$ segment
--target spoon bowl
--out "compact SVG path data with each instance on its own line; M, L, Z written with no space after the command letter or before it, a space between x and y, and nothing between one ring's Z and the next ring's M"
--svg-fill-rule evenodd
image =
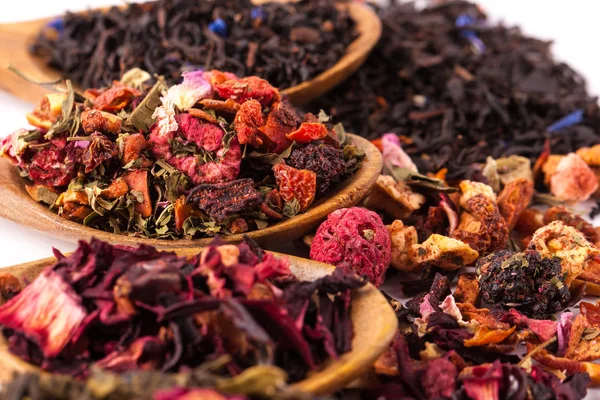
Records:
M352 302L351 317L355 333L352 342L352 350L342 355L336 360L332 360L321 370L294 384L292 388L319 395L333 392L342 388L371 369L373 363L385 350L393 338L397 328L397 317L382 294L372 284L368 284L362 288L352 291ZM301 280L312 281L331 273L336 267L314 261L297 257L285 255L290 261L290 268L293 274ZM27 363L9 352L6 344L0 334L0 384L10 382L13 372L39 371L37 367ZM52 257L1 269L3 273L8 272L27 282L32 282L44 268L54 263L56 259ZM199 249L177 249L177 254L184 256L191 256L197 253ZM285 256L277 253L272 253L279 258Z
M30 84L7 69L8 64L12 64L31 79L39 81L50 81L61 78L61 73L45 65L43 61L29 53L29 48L42 28L58 18L54 17L16 23L0 24L0 88L24 100L35 104L48 91L42 87ZM380 19L370 7L357 2L340 2L337 7L347 9L350 16L354 21L357 34L357 38L349 45L344 56L330 68L312 79L291 87L283 91L295 105L303 104L320 96L347 78L359 68L380 38L382 28ZM265 1L255 1L261 3Z
M25 185L31 183L20 176L18 168L2 157L0 164L0 217L4 218L39 231L63 238L74 242L81 239L88 240L94 237L113 244L134 245L144 244L163 249L169 249L205 246L211 242L213 238L168 240L162 239L153 239L129 236L99 230L65 219L49 209L47 205L34 201L25 189ZM378 149L366 139L355 135L347 134L354 144L365 152L365 158L360 169L351 176L331 189L328 195L320 199L305 212L289 219L269 226L265 229L252 231L242 234L223 236L224 241L235 243L242 241L245 234L264 247L271 248L276 244L288 242L302 237L316 228L332 212L338 209L355 205L366 195L374 184L381 171L382 165L382 156Z

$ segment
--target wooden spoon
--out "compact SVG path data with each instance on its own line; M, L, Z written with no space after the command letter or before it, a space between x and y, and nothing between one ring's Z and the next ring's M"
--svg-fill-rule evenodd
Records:
M0 88L20 98L35 104L48 91L42 87L30 84L5 68L12 63L29 78L40 81L50 81L60 77L60 73L48 67L38 58L29 53L29 48L42 28L58 17L54 17L30 21L0 25ZM302 104L318 97L340 83L359 68L379 39L381 34L381 21L375 12L369 7L354 1L345 3L340 3L338 7L347 9L351 17L355 22L358 36L349 46L345 55L329 69L310 80L284 90L294 104Z
M142 238L115 234L88 227L68 220L59 216L46 205L34 201L24 187L31 182L21 177L16 166L12 165L7 159L0 159L0 216L33 229L73 241L95 237L113 244L135 245L144 244L166 249L206 246L213 239L190 239L168 240ZM355 205L367 194L376 181L382 169L382 156L378 149L365 138L349 134L351 141L364 151L366 155L361 168L344 181L332 188L329 195L316 202L305 212L294 217L261 230L251 231L245 234L269 249L275 244L288 242L302 237L313 230L332 212L338 209ZM229 242L240 242L243 238L242 234L222 237Z
M351 382L369 371L373 363L385 350L393 338L397 328L397 317L382 294L373 285L369 284L364 287L352 292L352 304L351 317L353 322L355 334L352 343L352 350L339 358L326 363L326 367L320 371L293 385L295 389L313 393L317 395L331 393L344 387ZM288 257L292 273L302 280L311 281L331 273L336 267L302 258L274 253L278 257ZM0 341L0 382L9 383L13 372L37 371L37 367L27 363L9 352L4 341ZM44 259L1 269L2 272L11 272L24 281L31 282L45 267L54 263L54 258ZM191 256L197 254L198 249L178 249L177 253L184 256Z

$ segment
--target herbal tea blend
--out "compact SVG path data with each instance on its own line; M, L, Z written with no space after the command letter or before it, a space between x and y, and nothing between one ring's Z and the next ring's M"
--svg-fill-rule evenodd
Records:
M341 125L332 126L326 114L298 116L295 109L266 81L255 76L239 78L230 73L195 71L183 72L183 83L169 87L161 78L152 88L146 83L151 76L136 68L107 88L86 90L81 98L73 92L47 94L27 119L35 129L21 129L6 137L1 144L0 154L10 159L32 183L26 187L33 199L46 204L67 219L102 230L133 236L171 239L236 234L258 229L306 211L314 201L329 193L333 186L359 169L364 155L355 145L348 143Z
M494 157L520 155L534 161L543 149L546 138L554 154L565 154L600 142L600 112L596 99L587 93L584 80L566 64L554 61L549 49L550 43L523 36L518 29L491 25L476 4L460 1L445 2L420 11L411 3L398 4L394 0L391 5L379 10L383 25L382 37L368 59L355 75L309 106L308 110L325 110L343 122L348 131L370 138L375 138L390 131L401 135L404 148L422 172L434 172L447 167L449 179L472 177L475 172L470 167L475 163L484 163L487 156Z
M238 245L222 244L217 240L190 259L171 252L160 252L149 246L134 248L115 246L93 239L89 243L80 241L78 249L68 257L55 250L58 261L47 268L30 284L17 290L13 297L0 307L0 328L13 354L45 371L68 374L55 376L56 382L70 382L48 389L62 398L87 398L103 382L112 381L102 393L117 396L112 398L152 398L154 391L186 386L190 390L204 388L208 397L217 388L228 393L248 394L249 398L264 398L284 389L286 381L295 382L321 367L326 360L350 351L354 332L351 317L351 290L363 287L367 281L339 270L314 281L299 281L290 272L288 260L263 251L250 241ZM38 383L44 389L49 380L42 380Z
M114 7L105 13L96 11L85 14L67 14L41 32L31 49L32 53L82 87L100 87L108 85L128 70L135 67L142 68L150 73L164 76L168 84L179 83L182 70L202 68L208 70L217 69L234 73L240 76L257 75L283 90L313 78L337 62L355 37L354 24L347 12L338 10L333 0L307 0L285 3L274 2L256 6L250 0L160 0L141 4L131 3L125 8Z

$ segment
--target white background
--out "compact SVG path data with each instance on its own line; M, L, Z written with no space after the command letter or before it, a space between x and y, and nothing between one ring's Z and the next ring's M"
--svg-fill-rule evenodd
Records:
M494 21L502 20L511 25L520 25L523 31L527 34L554 41L553 49L557 59L567 62L586 77L590 91L595 94L600 93L600 53L597 39L600 37L600 25L598 21L600 9L600 1L592 0L572 0L568 1L548 0L483 0L478 1ZM50 233L42 234L8 221L0 219L0 267L11 265L50 256L52 246L64 251L74 250L75 245L61 240ZM67 10L75 11L83 9L123 3L117 0L59 0L49 1L23 0L16 2L2 0L2 11L0 15L0 24L58 15ZM27 125L24 114L32 110L33 106L0 91L0 137ZM600 390L595 390L588 395L587 399L600 399ZM0 67L4 68L11 60L0 60Z

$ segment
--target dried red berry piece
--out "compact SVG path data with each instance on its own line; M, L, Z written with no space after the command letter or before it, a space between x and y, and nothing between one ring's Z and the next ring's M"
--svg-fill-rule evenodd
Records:
M353 271L359 275L364 275L376 286L382 285L391 257L391 241L390 236L380 217L376 213L360 207L352 207L338 210L330 214L325 222L320 225L311 246L310 259L335 265L340 268Z
M296 198L300 206L300 211L306 210L315 199L316 191L316 180L317 176L314 172L307 170L301 170L282 164L277 164L272 168L279 188L279 194L284 201L289 202Z
M66 162L67 153L65 149L66 140L55 140L49 145L36 152L32 158L28 170L29 175L35 184L55 187L66 186L76 174L76 164Z
M118 153L116 144L106 137L98 132L96 132L92 135L92 139L89 144L82 153L82 163L85 167L85 174L89 173L97 167L103 162L117 155Z
M220 83L215 83L213 87L220 97L224 99L230 99L240 103L242 103L250 99L254 99L260 102L264 106L269 106L274 102L279 101L280 97L278 90L272 86L265 80L255 76L251 76L236 80L232 79L226 80Z
M256 100L252 99L243 103L240 108L235 117L235 128L237 135L240 144L249 144L255 147L259 147L263 144L263 140L260 136L261 132L257 129L265 124L262 111L262 105Z
M328 133L328 129L324 124L311 122L303 122L298 129L294 131L287 135L288 139L295 141L299 143L307 143L315 140L319 140L325 138Z

